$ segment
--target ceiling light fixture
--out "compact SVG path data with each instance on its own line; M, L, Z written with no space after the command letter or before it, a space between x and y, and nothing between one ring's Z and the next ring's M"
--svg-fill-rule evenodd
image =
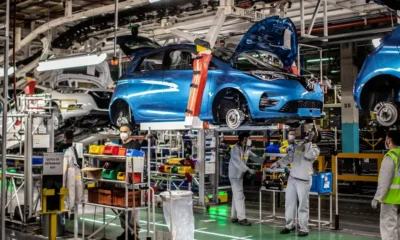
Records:
M107 57L107 53L103 53L99 55L82 55L64 58L53 59L39 62L38 64L37 71L41 72L43 71L47 71L59 69L63 69L79 67L94 65L100 64L101 62L105 61Z
M381 43L381 39L379 38L375 38L377 39L372 39L372 43L376 49Z
M11 76L14 72L14 67L11 67L11 65L8 69L8 76ZM4 77L4 68L2 67L0 67L0 77Z

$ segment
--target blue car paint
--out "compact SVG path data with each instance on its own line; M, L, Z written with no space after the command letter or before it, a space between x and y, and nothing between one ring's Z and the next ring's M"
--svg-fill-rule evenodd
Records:
M247 31L239 43L235 51L235 56L245 51L260 49L267 51L276 55L280 58L285 67L290 67L296 58L297 56L297 46L298 44L297 33L294 23L288 18L281 19L278 16L270 17L256 23ZM284 31L284 38L280 37Z
M220 91L229 88L237 89L246 97L252 120L260 120L282 118L321 118L321 112L314 109L304 108L295 113L282 112L278 111L288 102L294 100L311 100L323 102L323 93L318 83L312 92L307 91L299 81L285 79L269 81L259 79L243 71L234 69L231 62L224 62L214 56L211 61L216 68L209 69L200 112L200 120L216 123L212 111L215 98ZM192 74L192 70L169 70L148 72L149 76L134 71L145 57L161 51L178 50L186 50L195 53L195 45L180 44L182 45L171 45L153 50L139 51L133 52L133 59L131 65L118 83L111 101L111 107L116 100L123 99L129 104L136 124L145 122L184 121L187 102L189 97ZM279 57L285 66L290 66L297 55L297 37L295 27L289 19L280 19L276 17L270 17L254 25L245 35L250 41L241 40L232 58L246 51L259 49L271 52ZM259 110L259 101L264 92L268 95L268 99L280 101L277 105L263 110ZM285 26L292 32L290 50L285 48L288 43L274 37L283 30ZM144 87L140 82L143 78L157 80L161 84L155 84ZM273 38L274 48L264 40ZM269 27L270 31L261 26L264 24ZM123 91L118 88L124 88L126 92L122 95ZM110 107L110 117L113 116ZM162 80L159 75L163 75Z
M399 65L400 59L400 26L392 32L386 35L381 39L381 43L375 50L364 62L363 66L358 75L353 88L353 94L354 98L357 108L362 109L361 103L361 99L362 93L364 87L368 82L376 77L383 75L388 75L400 78L400 69Z

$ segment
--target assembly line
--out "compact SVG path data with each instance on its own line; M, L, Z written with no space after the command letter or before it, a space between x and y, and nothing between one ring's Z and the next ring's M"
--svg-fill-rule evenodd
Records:
M400 132L399 128L400 84L399 68L400 60L400 0L394 0L104 0L73 0L57 1L7 0L0 5L0 61L1 101L0 240L39 239L193 240L210 239L288 239L400 240Z

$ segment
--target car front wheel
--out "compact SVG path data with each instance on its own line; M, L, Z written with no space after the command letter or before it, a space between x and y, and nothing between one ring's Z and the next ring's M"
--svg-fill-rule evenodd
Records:
M389 127L393 125L397 122L398 118L398 112L397 107L395 104L391 103L386 103L380 102L375 106L374 111L377 120L382 126Z

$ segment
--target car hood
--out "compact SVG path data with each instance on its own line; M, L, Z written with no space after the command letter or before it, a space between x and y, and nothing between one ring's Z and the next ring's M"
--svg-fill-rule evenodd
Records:
M298 49L297 47L298 41L296 28L292 21L288 18L281 19L276 16L264 19L255 24L246 32L236 48L231 60L236 56L243 52L255 50L262 50L270 52L279 57L285 67L290 67L296 58Z

